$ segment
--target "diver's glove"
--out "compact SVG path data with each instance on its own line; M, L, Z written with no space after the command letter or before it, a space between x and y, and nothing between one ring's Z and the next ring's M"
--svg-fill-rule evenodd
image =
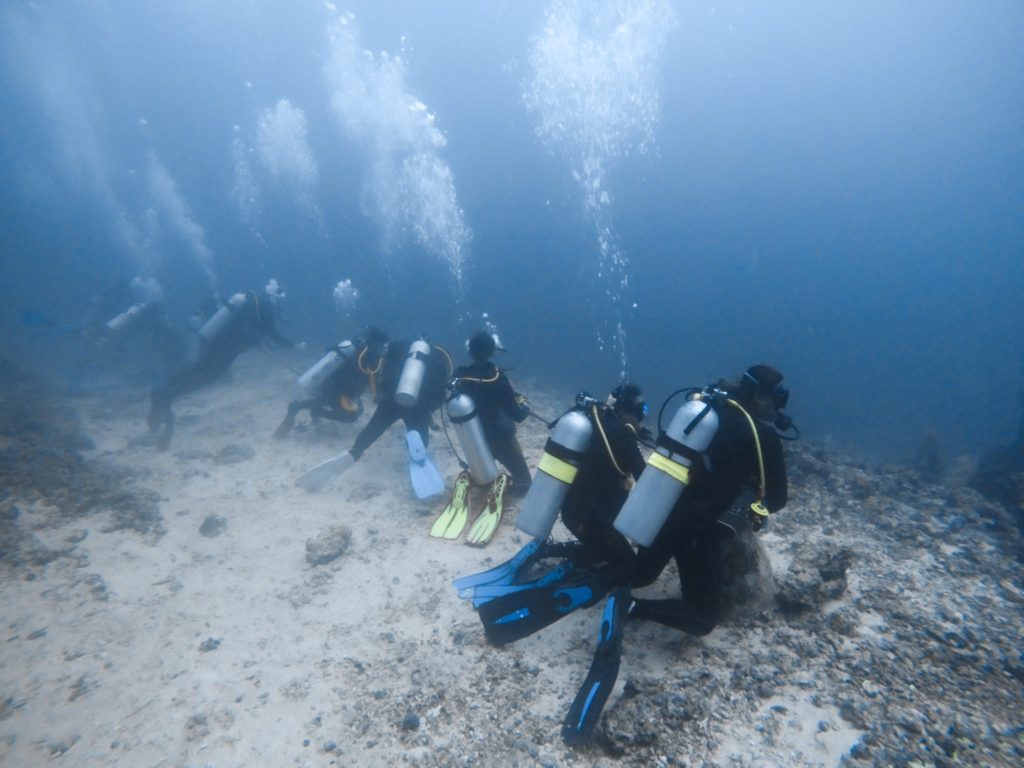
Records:
M751 528L755 532L760 531L767 520L769 515L769 511L760 501L756 501L750 505L748 512Z
M524 395L516 393L515 398L515 402L518 407L529 411L529 402L528 398Z

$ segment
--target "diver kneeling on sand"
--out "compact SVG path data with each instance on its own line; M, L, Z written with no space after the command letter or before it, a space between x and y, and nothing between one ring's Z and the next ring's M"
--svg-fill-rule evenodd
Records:
M497 349L504 351L495 333L480 329L465 343L473 363L457 367L450 383L451 395L447 404L448 417L454 428L466 459L458 458L464 470L455 478L451 499L431 528L430 535L439 538L457 539L468 522L470 486L489 487L483 510L467 534L466 543L482 547L494 536L502 517L505 496L520 497L528 491L531 483L530 471L518 441L516 425L530 415L527 399L516 391L503 369L499 368L490 360ZM496 462L500 462L509 473L499 473Z
M443 347L422 338L412 341L389 341L380 368L375 410L369 421L357 436L351 448L313 467L298 478L296 483L310 491L320 490L355 463L362 455L399 418L405 423L410 476L415 494L421 499L436 495L444 490L444 482L427 453L432 414L444 403L446 383L452 372L451 358Z
M769 514L783 508L787 499L787 481L781 438L794 425L782 411L789 399L780 373L768 365L750 367L741 380L683 391L688 397L664 431L659 420L659 437L647 467L614 520L614 529L640 545L635 558L626 568L611 570L573 568L568 575L510 596L533 603L516 609L509 601L496 613L485 602L478 607L489 638L519 639L579 607L592 604L610 590L602 619L597 649L589 673L562 725L563 739L571 745L585 740L592 732L617 678L624 625L630 619L649 619L696 635L708 634L716 625L722 592L722 541L746 529L759 530ZM674 557L680 574L682 599L653 600L632 597L630 588L651 584ZM745 490L754 492L754 502L736 512L734 505ZM537 598L546 598L547 609L538 608Z
M151 432L158 433L157 444L161 450L166 450L173 436L174 420L172 405L177 398L211 384L227 372L238 355L269 339L284 347L292 348L296 346L277 331L276 321L285 294L280 291L277 281L272 279L265 288L266 299L261 298L254 290L236 294L226 301L222 301L220 307L198 330L199 342L190 365L172 375L167 383L152 390L148 424Z
M307 409L314 424L321 419L352 423L363 413L361 396L368 388L372 397L376 395L376 384L388 338L380 329L370 326L355 340L345 340L325 350L325 354L298 379L297 388L301 397L290 402L286 415L274 434L277 439L285 437L294 427L296 415Z

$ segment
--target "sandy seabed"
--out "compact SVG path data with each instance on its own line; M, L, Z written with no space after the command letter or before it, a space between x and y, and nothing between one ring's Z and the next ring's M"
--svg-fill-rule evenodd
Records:
M879 520L902 514L862 470L868 489L857 492L855 470L796 464L792 503L757 540L771 567L764 600L745 605L706 638L692 638L655 625L629 626L619 681L594 744L572 751L561 744L558 727L588 668L596 639L601 606L577 612L534 636L501 650L487 646L475 613L450 587L453 578L501 563L527 542L514 528L514 504L493 541L483 550L426 535L445 499L415 500L407 474L402 427L395 426L350 470L322 493L306 494L293 481L303 470L350 445L359 425L323 424L273 441L294 377L255 354L238 362L232 379L179 401L176 438L168 453L157 453L144 429L148 400L142 391L72 399L95 448L84 455L123 469L126 485L156 493L161 520L146 532L109 526L105 510L61 521L43 501L19 503L17 524L48 556L31 567L1 569L3 635L0 639L0 765L13 766L629 765L810 766L890 763L895 749L920 762L924 741L934 764L1014 765L1022 714L1011 645L1024 643L1019 567L986 538L977 563L959 573L946 564L960 546L953 535L926 547L860 519L871 504L881 509ZM442 431L434 430L429 449L449 484L459 469ZM521 426L520 439L533 466L548 434L532 419ZM327 563L310 563L307 543L334 534L342 554ZM785 612L770 597L780 589L798 590L810 572L807 604ZM939 627L913 651L921 656L902 659L907 633L924 624ZM565 402L520 383L542 413L555 414ZM965 658L981 642L998 645L1004 660ZM940 742L947 714L962 731L952 749ZM679 588L671 569L650 592L670 595ZM825 572L822 551L845 563L839 574ZM997 711L985 713L986 688ZM932 675L908 695L918 675Z

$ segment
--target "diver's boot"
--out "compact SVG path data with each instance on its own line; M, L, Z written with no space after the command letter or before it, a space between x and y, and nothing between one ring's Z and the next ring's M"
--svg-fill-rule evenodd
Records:
M296 416L298 411L297 407L293 408L293 404L289 404L288 411L284 419L275 431L273 435L274 439L282 439L288 435L294 426Z

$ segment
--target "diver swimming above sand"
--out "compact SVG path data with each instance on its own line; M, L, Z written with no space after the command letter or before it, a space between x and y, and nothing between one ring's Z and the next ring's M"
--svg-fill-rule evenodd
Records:
M229 300L221 302L221 307L198 329L198 344L191 363L171 376L166 384L154 388L151 393L151 405L148 421L150 431L158 435L157 444L162 451L169 447L174 429L173 402L181 396L211 384L227 372L238 355L256 346L267 338L288 349L296 346L277 331L276 322L284 296L279 290L276 280L271 280L265 290L265 299L252 290L233 295Z
M297 479L297 484L311 491L320 490L360 459L363 453L393 424L401 418L407 430L406 441L409 457L409 469L414 491L419 498L427 498L443 491L444 483L426 451L432 414L444 403L446 382L452 371L451 359L445 349L422 338L415 341L389 341L383 357L378 379L375 410L369 421L360 432L351 448L312 468Z
M130 285L133 303L97 327L97 345L103 349L113 345L126 334L132 333L146 336L151 342L168 372L181 364L184 354L184 342L181 336L172 329L166 315L163 291L157 279L136 277L132 280Z

